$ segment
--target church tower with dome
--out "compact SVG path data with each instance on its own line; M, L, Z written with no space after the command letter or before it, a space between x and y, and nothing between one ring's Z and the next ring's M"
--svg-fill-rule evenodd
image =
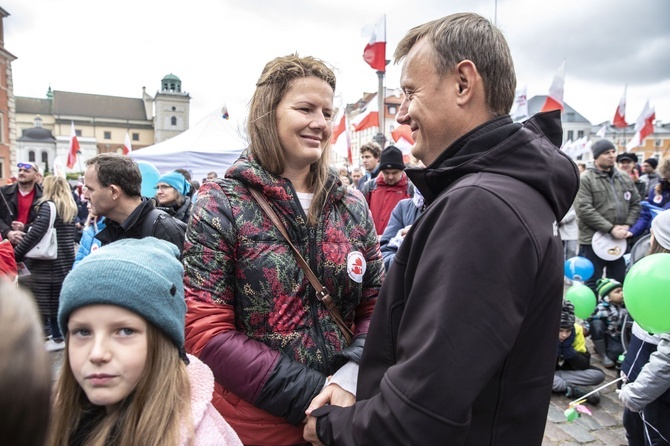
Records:
M154 125L155 139L154 144L164 141L183 132L189 128L190 95L182 90L182 84L180 78L171 73L161 79L161 87L154 99Z

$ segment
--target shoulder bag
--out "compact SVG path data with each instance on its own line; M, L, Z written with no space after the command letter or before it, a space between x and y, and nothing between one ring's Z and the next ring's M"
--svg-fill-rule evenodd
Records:
M46 232L38 244L25 254L25 257L33 259L45 259L52 260L57 258L58 253L57 232L54 226L56 215L56 208L54 203L50 201L46 201L50 209L50 218L49 225Z
M306 275L311 284L315 288L317 299L322 302L333 318L340 329L348 344L351 344L353 333L351 329L346 325L340 312L330 296L328 291L320 282L307 263L292 242L284 225L270 206L268 202L261 192L252 188L248 189L264 211L269 217L282 234L292 249L297 262Z

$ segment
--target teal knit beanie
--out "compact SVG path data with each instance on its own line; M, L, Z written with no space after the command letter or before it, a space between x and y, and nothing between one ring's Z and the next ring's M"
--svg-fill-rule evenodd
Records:
M167 184L174 188L178 192L182 195L187 195L190 190L190 184L182 174L176 171L172 171L163 175L159 177L156 184L163 183Z
M58 322L62 333L66 335L69 315L80 307L99 304L117 305L139 315L163 333L182 351L184 343L184 330L186 307L184 299L183 276L183 268L179 260L179 250L171 243L151 237L140 239L123 239L102 247L88 255L68 274L63 283L58 314Z
M610 292L617 288L622 287L621 283L613 279L601 278L596 283L597 291L599 296L604 299L608 296Z

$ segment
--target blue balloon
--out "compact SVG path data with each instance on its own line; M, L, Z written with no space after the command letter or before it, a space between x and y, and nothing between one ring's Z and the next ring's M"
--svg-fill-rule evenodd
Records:
M564 267L564 274L568 279L582 282L591 278L594 273L594 266L591 261L586 258L578 256L576 256L566 260Z
M158 170L155 166L148 162L139 160L140 161L136 161L139 167L142 176L141 191L142 195L146 197L151 197L155 196L156 190L155 188L161 173Z

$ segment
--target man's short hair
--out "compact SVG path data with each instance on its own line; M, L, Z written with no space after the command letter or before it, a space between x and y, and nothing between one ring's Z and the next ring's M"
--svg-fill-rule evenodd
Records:
M130 197L141 197L142 174L137 163L127 156L113 153L106 153L95 156L86 161L86 167L93 166L96 170L98 182L104 187L108 187L113 184L119 187L124 193Z
M381 151L381 147L378 143L372 142L371 142L364 144L360 149L360 154L363 154L365 152L370 152L372 156L376 159L380 158Z
M502 32L486 18L474 13L457 13L412 28L399 42L394 53L394 62L399 63L420 39L426 38L434 50L436 71L443 75L455 68L457 64L464 60L469 60L473 62L482 78L488 107L492 113L499 117L509 114L515 98L516 76L510 49Z
M218 178L218 174L214 171L211 171L207 173L208 178L211 174L212 175L216 178Z

